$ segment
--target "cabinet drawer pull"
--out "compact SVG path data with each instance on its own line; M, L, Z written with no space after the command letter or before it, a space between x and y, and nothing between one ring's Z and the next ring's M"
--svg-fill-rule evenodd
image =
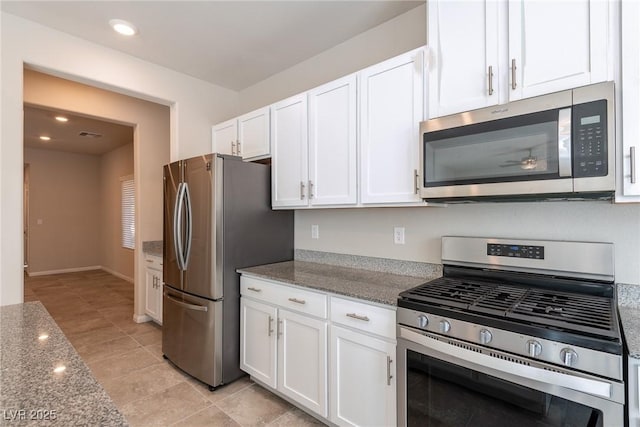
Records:
M393 377L393 376L391 372L391 364L393 361L390 356L387 356L387 385L391 385L391 381Z
M635 184L637 179L635 178L637 177L636 172L636 165L635 150L635 146L631 146L633 147L630 147L630 180L632 184Z
M273 332L272 326L273 320L274 320L272 316L269 315L268 318L268 336L271 336L274 331Z
M300 304L306 304L306 302L305 300L301 300L296 298L288 298L289 301Z
M511 62L511 68L512 86L511 84L512 90L515 90L517 88L516 77L516 60L514 57Z
M255 292L261 292L261 289L252 287L248 287L248 290Z
M489 96L493 95L494 90L493 87L493 76L494 76L493 72L493 68L494 67L490 66L488 68L488 92Z
M359 320L368 322L370 319L366 316L362 316L358 315L355 313L347 313L346 316L351 318Z
M146 262L151 263L153 263L153 260L147 259L146 258Z

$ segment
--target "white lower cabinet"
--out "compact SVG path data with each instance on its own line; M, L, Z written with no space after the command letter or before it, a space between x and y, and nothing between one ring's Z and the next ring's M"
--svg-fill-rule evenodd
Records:
M162 259L156 256L146 255L145 258L146 263L145 270L145 313L157 323L162 324L162 294L163 290L162 267Z
M391 426L396 424L396 406L395 343L376 338L332 324L330 334L331 359L330 392L331 422L341 426Z
M241 368L255 380L273 389L276 393L333 424L344 426L396 426L395 312L393 308L271 281L242 275L241 283Z
M328 387L327 350L328 321L326 319L326 296L321 294L283 285L242 277L241 282L241 369L250 374L252 378L270 387L306 409L324 418L328 418L327 391ZM313 316L320 313L321 318Z

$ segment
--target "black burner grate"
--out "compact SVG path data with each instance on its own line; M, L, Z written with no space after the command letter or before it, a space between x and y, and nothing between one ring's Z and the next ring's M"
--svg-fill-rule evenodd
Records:
M616 337L614 299L606 297L520 286L505 285L496 283L468 280L461 280L449 277L441 277L404 293L400 296L416 301L436 304L440 306L460 308L473 312L560 328L562 330L593 334L600 336Z

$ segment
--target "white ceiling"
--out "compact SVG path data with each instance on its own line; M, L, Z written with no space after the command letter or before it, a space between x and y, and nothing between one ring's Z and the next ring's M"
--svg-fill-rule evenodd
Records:
M95 155L100 155L113 150L123 145L133 142L133 127L129 126L55 110L24 105L24 143L25 147ZM99 137L79 136L80 132L88 132L103 135ZM70 120L64 123L55 120L56 115L62 115ZM51 137L51 141L43 141L38 137L42 135Z
M1 10L85 39L233 90L239 91L307 59L409 10L421 5L426 1L369 1L365 0L349 1L310 0L300 1L28 1L5 1L0 1ZM113 18L125 19L135 24L139 30L139 35L129 38L114 33L107 23Z

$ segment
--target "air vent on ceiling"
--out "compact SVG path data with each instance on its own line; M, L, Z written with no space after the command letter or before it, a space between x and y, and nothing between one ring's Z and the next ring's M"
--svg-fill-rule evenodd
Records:
M79 134L79 136L91 138L99 138L103 136L102 134L86 131L81 131Z

